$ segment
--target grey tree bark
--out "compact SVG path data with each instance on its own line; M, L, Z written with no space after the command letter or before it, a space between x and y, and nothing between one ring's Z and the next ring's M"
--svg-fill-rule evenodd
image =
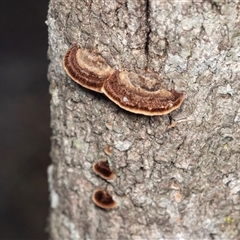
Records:
M199 0L195 1L125 0L50 0L47 22L49 30L49 48L48 55L50 59L49 71L50 91L52 96L51 107L52 147L51 155L53 164L48 168L51 205L49 220L49 231L51 239L221 239L238 239L240 235L240 98L240 6L238 0ZM70 46L76 42L83 48L97 49L113 68L134 71L138 68L156 71L167 87L186 92L187 98L181 108L167 115L151 117L130 113L121 109L102 95L83 88L71 80L64 71L62 61L64 55ZM91 199L92 192L98 187L107 189L120 206L114 210L106 211L95 206ZM108 159L117 174L117 179L111 183L104 181L93 173L91 164L101 159ZM113 154L107 156L103 150L110 145Z

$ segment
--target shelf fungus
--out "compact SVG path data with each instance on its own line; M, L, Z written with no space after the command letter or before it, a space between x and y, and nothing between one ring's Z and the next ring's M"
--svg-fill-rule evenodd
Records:
M103 160L101 161L95 162L93 165L93 171L102 178L106 180L114 180L116 179L116 175L110 168L107 160Z
M63 64L66 71L69 76L76 82L86 88L90 89L94 91L101 92L101 89L104 82L109 76L113 74L115 70L110 67L102 57L101 55L93 50L82 49L75 45L68 50L64 58Z
M132 72L122 71L116 71L108 80L104 82L103 86L102 91L106 96L119 106L124 109L131 112L150 116L167 114L176 109L181 105L185 97L183 93L180 93L174 90L169 91L164 88L157 89L151 83L149 86L147 79L143 76L136 74Z
M92 196L92 201L99 207L105 209L112 209L117 207L117 203L114 201L112 197L108 192L101 189L96 189L98 190L95 190Z
M174 90L168 90L161 86L156 79L152 78L151 73L146 71L138 74L132 72L116 70L110 67L102 56L93 50L82 49L75 45L69 49L64 58L64 67L68 75L76 82L86 88L103 93L112 101L122 108L133 113L146 115L150 116L167 114L181 106L181 105L185 98L185 95ZM152 76L154 76L153 72Z

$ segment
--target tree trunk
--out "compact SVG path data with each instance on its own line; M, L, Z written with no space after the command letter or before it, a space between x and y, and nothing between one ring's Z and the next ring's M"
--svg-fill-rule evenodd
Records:
M51 201L51 208L49 220L49 231L51 239L195 239L237 239L240 235L240 174L240 107L240 8L238 0L161 1L157 0L50 0L47 23L49 28L49 48L48 55L51 61L48 74L52 98L51 105L52 149L51 153L52 163L48 170ZM128 112L120 108L103 95L86 89L77 84L68 77L63 67L63 58L69 48L76 43L83 49L93 49L98 51L112 68L135 72L139 69L147 69L158 73L165 86L169 89L173 88L180 92L187 92L187 97L180 108L167 115L151 117ZM118 204L117 208L110 210L104 210L96 206L91 199L92 194L97 187L107 190ZM93 172L92 163L106 158L118 177L110 183L102 179ZM107 147L111 147L111 153L105 151Z

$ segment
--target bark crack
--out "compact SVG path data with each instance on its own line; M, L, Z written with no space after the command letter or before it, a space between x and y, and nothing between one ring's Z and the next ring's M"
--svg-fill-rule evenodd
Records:
M149 50L150 38L151 28L150 24L151 26L150 15L150 4L149 0L147 0L146 3L146 34L145 49L145 53L147 62L147 66L148 68L149 56Z

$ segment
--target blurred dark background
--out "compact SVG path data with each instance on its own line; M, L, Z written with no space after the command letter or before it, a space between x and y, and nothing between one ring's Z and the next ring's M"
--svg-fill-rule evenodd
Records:
M47 54L47 27L45 23L49 1L9 1L0 1L0 239L49 239L46 230L49 205L47 175L47 168L50 163L50 117L49 108L50 96L48 92L47 69L48 65Z

